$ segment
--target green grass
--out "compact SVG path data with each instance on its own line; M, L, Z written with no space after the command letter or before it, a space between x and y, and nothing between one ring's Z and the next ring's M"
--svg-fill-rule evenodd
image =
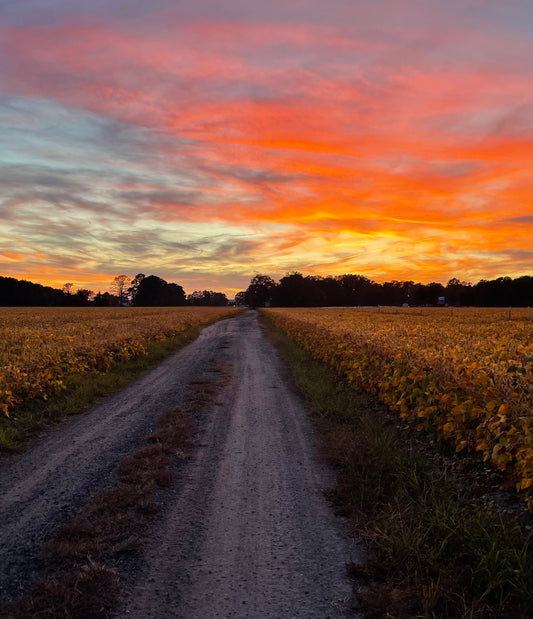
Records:
M263 314L261 323L267 335L278 348L290 371L295 385L312 411L314 423L321 437L326 456L338 468L337 485L332 497L338 511L349 519L358 535L369 545L371 557L365 564L348 566L358 585L353 603L364 617L432 617L460 619L509 617L526 619L533 616L533 542L530 528L490 510L477 507L471 490L448 467L425 454L431 449L420 449L420 438L410 435L374 397L355 391L330 368L317 361L278 329Z
M74 374L66 377L64 381L66 388L61 394L47 400L28 400L16 407L11 413L9 418L4 416L0 417L0 452L25 449L30 439L52 423L63 417L80 413L100 398L109 396L119 391L162 360L194 340L205 325L201 325L187 330L163 341L152 341L146 344L147 354L116 363L106 372L92 371L85 374Z

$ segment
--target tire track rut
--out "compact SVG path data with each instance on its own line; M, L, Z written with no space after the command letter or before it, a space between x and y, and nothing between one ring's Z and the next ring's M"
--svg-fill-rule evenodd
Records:
M189 384L208 375L213 362L231 363L234 375L202 415L201 434L188 464L182 465L175 485L163 494L163 511L147 532L142 554L116 564L123 584L123 605L117 617L203 619L209 617L296 618L346 617L346 602L351 596L351 584L345 573L345 564L359 559L359 551L325 501L324 491L334 486L334 474L322 463L307 410L289 386L288 377L275 350L259 329L256 312L250 311L234 318L216 323L203 330L199 338L120 393L81 416L65 421L27 453L5 458L0 469L0 603L15 598L42 574L41 549L55 531L82 509L89 496L113 484L112 470L133 451L144 443L160 413L183 402Z
M198 619L207 617L276 618L318 618L347 616L346 602L350 597L352 587L345 574L345 565L359 554L325 501L324 491L334 485L333 476L321 460L307 410L289 387L286 373L273 346L266 340L258 326L255 311L232 321L227 353L234 363L233 380L219 399L224 402L214 408L199 449L168 506L164 520L156 526L145 548L144 560L128 589L120 618L137 617Z

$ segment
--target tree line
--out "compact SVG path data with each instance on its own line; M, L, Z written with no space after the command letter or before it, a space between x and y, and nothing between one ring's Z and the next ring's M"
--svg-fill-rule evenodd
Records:
M82 288L75 291L72 283L68 282L60 289L14 278L0 276L0 306L71 306L75 307L92 306L183 306L187 305L200 306L228 306L228 299L224 293L205 290L186 295L181 285L170 283L155 275L146 276L141 272L133 278L123 275L116 276L111 282L110 291L95 293L91 290Z
M297 271L286 275L276 282L269 276L259 274L253 277L246 291L238 293L235 300L237 304L255 307L274 306L282 307L343 306L400 306L404 305L417 306L435 306L439 305L493 307L533 307L533 276L524 276L513 279L509 277L501 277L494 280L482 280L475 284L453 278L445 285L435 282L424 284L411 281L395 281L378 283L364 276L356 274L348 274L337 276L304 276Z
M476 285L453 278L445 285L434 282L427 284L416 283L412 281L395 281L378 283L362 275L348 274L337 276L304 276L298 272L291 272L277 282L267 275L259 274L253 277L247 289L237 294L235 300L236 304L255 307L274 306L296 307L315 306L399 306L403 305L428 306L446 305L455 306L504 307L533 307L533 276L524 276L516 278L502 277L492 280L481 280ZM224 306L229 304L226 294L209 290L195 291L187 296L180 285L167 282L158 276L139 273L133 278L123 275L116 276L111 283L109 292L95 292L83 288L75 291L72 283L68 282L60 289L0 275L0 306L185 306Z

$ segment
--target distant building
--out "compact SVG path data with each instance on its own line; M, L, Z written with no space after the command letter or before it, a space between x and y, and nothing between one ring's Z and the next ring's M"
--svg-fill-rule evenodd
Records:
M446 302L445 301L445 297L443 296L439 296L437 305L440 306L445 306Z

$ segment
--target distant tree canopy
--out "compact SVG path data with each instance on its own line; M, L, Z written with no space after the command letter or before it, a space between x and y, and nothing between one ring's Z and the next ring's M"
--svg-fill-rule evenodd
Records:
M119 298L113 295L108 292L103 293L99 292L93 297L93 305L99 307L104 307L119 306L120 304Z
M138 285L134 300L134 306L178 306L185 305L185 293L182 287L174 283L168 283L160 277L153 275L142 278Z
M246 291L239 291L235 296L235 305L238 306L243 306L247 304L247 298Z
M117 294L106 292L94 294L91 290L79 289L73 293L73 285L70 281L60 289L43 286L39 284L13 278L0 276L0 306L119 306L129 304L144 306L171 306L186 305L185 293L182 287L174 283L168 283L164 280L154 275L146 276L140 272L132 281L129 287L130 280L128 276L122 275L115 277L111 283L111 290ZM210 293L217 296L222 293Z
M445 285L434 282L427 284L416 283L412 281L393 281L380 284L362 275L348 274L337 276L304 276L298 272L291 272L276 282L268 275L256 274L247 289L237 294L235 300L240 305L246 304L253 307L276 306L319 306L432 305L498 307L533 307L533 276L524 276L513 279L509 277L501 277L494 280L481 280L475 285L453 278ZM0 306L117 306L131 303L136 306L171 306L190 305L207 306L226 305L228 301L225 294L207 290L195 291L187 297L182 287L174 283L169 283L157 276L139 273L131 280L126 276L117 276L112 283L112 288L117 294L106 292L94 294L89 289L79 289L73 292L73 284L69 282L59 289L9 277L0 276Z
M140 285L142 281L146 276L142 273L138 273L131 281L130 286L127 290L128 297L132 304L135 304L135 299Z
M18 280L14 278L0 276L0 306L64 306L87 305L89 296L93 293L90 291L81 290L72 295L72 284L65 285L63 290L53 288L24 280Z
M127 284L129 279L127 275L119 275L114 278L111 284L111 291L118 297L119 301L119 305L124 305L128 301L128 297Z
M228 305L228 300L225 294L218 292L204 290L202 291L195 291L187 296L187 304L194 306L224 306Z
M336 276L304 276L296 271L283 276L277 284L270 276L258 274L253 277L247 290L236 295L236 300L254 307L274 306L283 307L335 306L416 305L420 306L445 304L455 306L508 307L533 307L533 276L523 276L518 278L502 277L491 281L483 280L474 285L467 282L462 282L455 278L450 280L446 286L435 282L427 284L416 283L412 281L393 281L380 284L361 275L351 274Z
M263 307L271 302L276 286L275 281L270 277L266 275L256 274L252 279L250 284L245 293L245 299L247 304L253 307L256 306Z

